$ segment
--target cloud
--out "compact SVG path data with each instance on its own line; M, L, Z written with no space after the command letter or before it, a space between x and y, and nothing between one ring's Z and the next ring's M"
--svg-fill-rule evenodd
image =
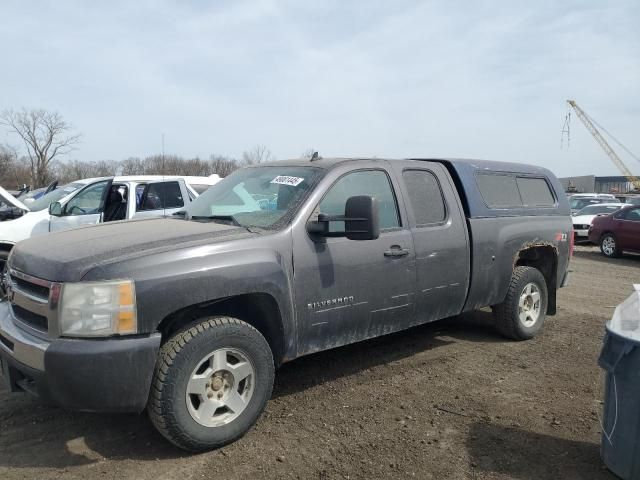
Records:
M617 171L575 118L571 149L560 151L560 137L566 98L572 97L635 152L640 152L635 126L640 108L640 34L637 29L640 7L635 1L589 2L358 2L115 2L101 3L67 2L3 2L1 6L0 54L4 71L0 81L0 107L41 107L58 110L84 134L84 143L75 155L84 159L122 158L159 151L161 132L166 134L167 150L185 155L231 154L237 156L256 143L267 144L278 158L294 157L312 146L324 155L429 156L464 156L528 162L550 167L560 175L613 174ZM628 165L637 173L640 169L631 159Z

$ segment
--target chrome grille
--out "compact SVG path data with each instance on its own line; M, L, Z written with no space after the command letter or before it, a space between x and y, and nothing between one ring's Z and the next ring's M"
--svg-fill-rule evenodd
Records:
M47 286L40 285L24 280L16 275L14 270L14 273L10 275L11 280L14 286L25 292L38 297L44 299L48 300L50 288Z
M11 269L9 271L9 299L13 316L17 324L26 328L36 334L45 335L49 334L49 315L50 311L49 300L52 286L51 282L33 277L18 271Z
M41 315L37 314L15 304L13 304L12 307L13 312L16 319L34 328L43 332L48 332L48 320L46 316Z

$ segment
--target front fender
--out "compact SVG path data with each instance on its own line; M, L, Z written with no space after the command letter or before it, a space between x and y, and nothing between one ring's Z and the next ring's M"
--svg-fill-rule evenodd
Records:
M291 245L287 235L279 236L271 235L269 240L270 248L256 243L263 237L231 242L227 245L212 245L167 252L109 265L103 265L88 272L82 280L122 279L129 278L135 281L138 312L138 323L140 332L154 332L164 318L177 311L195 305L244 294L263 293L272 296L277 304L281 315L283 331L287 349L296 347L288 344L296 337L292 296L293 288L292 282Z

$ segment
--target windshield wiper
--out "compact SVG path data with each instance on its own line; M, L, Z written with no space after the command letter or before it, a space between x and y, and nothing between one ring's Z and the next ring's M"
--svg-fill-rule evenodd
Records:
M232 222L233 225L241 227L243 226L237 221L233 215L210 215L208 216L191 216L190 219L197 220L219 220Z

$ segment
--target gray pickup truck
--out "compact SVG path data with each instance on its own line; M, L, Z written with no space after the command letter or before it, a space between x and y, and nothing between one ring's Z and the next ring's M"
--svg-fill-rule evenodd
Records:
M3 282L6 300L0 303L0 356L5 380L12 391L26 391L65 408L89 411L141 411L146 408L155 427L174 444L191 451L211 449L238 439L254 424L271 396L275 367L300 356L375 337L483 307L492 307L498 332L517 341L532 338L541 329L546 316L556 313L556 290L566 283L573 236L568 204L558 180L546 169L519 164L466 160L426 159L396 160L370 159L322 159L314 161L284 161L244 168L225 178L172 218L117 222L48 235L47 240L20 241L9 256Z

